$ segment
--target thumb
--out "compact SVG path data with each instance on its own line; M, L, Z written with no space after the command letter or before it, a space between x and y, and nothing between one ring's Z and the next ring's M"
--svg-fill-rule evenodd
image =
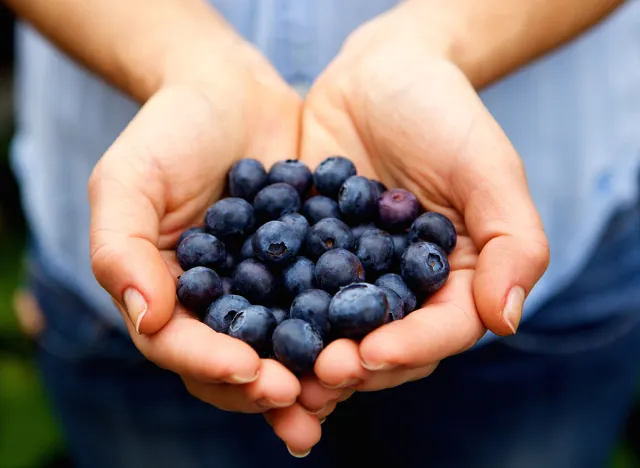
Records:
M477 310L486 327L494 333L503 336L515 333L520 323L525 298L546 270L549 262L549 246L540 218L530 195L522 162L506 137L493 119L487 119L489 126L486 131L478 132L477 142L468 147L476 149L471 161L464 162L465 170L458 170L455 186L461 191L462 209L467 229L476 246L480 249L473 282L473 295Z
M159 214L163 208L152 200L163 200L161 186L155 186L149 174L154 172L145 166L144 158L120 157L123 153L116 143L97 165L89 181L89 196L91 208L91 223L90 236L92 268L97 280L123 308L139 334L153 334L164 326L171 316L175 305L175 282L157 247L159 232Z

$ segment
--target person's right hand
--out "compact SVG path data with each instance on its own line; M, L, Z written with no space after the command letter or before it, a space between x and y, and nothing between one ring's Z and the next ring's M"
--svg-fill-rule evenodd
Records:
M188 227L202 223L206 209L222 194L229 166L242 157L255 157L268 168L274 161L297 156L301 100L259 53L241 40L235 40L221 48L218 55L184 56L185 69L194 71L185 79L177 79L178 72L151 97L126 129L98 163L89 182L91 213L91 260L96 279L111 295L121 311L134 343L144 356L159 366L179 374L193 395L223 410L256 413L282 407L269 415L275 431L295 453L297 436L301 432L314 439L321 437L318 418L305 412L296 401L301 383L285 367L273 360L263 360L246 344L212 330L176 303L176 280L181 272L172 249L180 233Z

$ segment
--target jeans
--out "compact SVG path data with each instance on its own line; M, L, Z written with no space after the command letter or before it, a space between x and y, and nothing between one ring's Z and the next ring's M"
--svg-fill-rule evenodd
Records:
M640 288L627 287L628 278L640 278L640 263L622 260L640 256L640 207L618 213L588 265L571 286L543 306L530 324L524 324L518 335L445 359L431 377L387 391L357 394L339 406L323 426L323 438L306 459L293 459L260 416L222 412L189 396L179 377L146 361L128 338L101 321L78 297L66 290L33 256L28 281L46 317L47 327L39 339L39 366L73 456L79 468L175 468L275 466L336 467L375 464L386 467L597 468L606 467L634 399L640 359ZM544 326L550 316L577 314L592 309L594 299L602 307L613 307L609 317L581 327Z

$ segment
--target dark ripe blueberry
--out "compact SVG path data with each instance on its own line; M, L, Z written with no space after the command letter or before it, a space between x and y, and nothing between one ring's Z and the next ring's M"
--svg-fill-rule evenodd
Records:
M253 239L253 235L247 237L242 246L240 252L240 259L244 260L247 259L253 258L254 256L252 241Z
M351 231L347 225L341 221L335 218L325 218L312 226L309 231L306 241L306 250L307 254L312 260L317 259L326 252L333 249L344 249L351 250L354 245L354 240Z
M296 190L290 185L283 183L277 183L263 188L255 197L253 204L257 218L263 223L271 220L275 220L289 213L298 212L301 206L301 200Z
M303 197L309 192L312 184L312 174L309 168L301 161L290 159L277 162L272 167L269 172L268 179L269 184L282 183L286 183L294 187L300 196Z
M277 326L273 334L272 343L274 354L277 360L290 370L293 374L300 375L312 372L316 360L323 348L323 342L322 338L314 328L308 323L299 319L287 319Z
M399 267L401 260L402 256L409 244L408 234L392 234L392 238L394 245L394 261Z
M377 275L387 271L391 266L394 254L394 245L391 235L380 229L374 228L364 232L357 243L355 254L361 262L367 274Z
M313 175L313 179L317 192L328 197L336 199L341 186L350 177L356 175L357 171L353 163L346 158L339 156L334 156L326 159L316 168Z
M446 282L450 272L450 266L446 255L443 249L436 244L427 242L419 242L410 245L405 252L403 256L401 265L402 277L407 285L413 290L422 293L427 296L436 293Z
M404 307L404 303L398 294L393 290L389 288L385 287L379 287L383 292L386 296L389 307L389 315L387 321L388 322L399 320L403 318L405 314Z
M307 234L310 227L309 223L303 215L299 213L290 213L281 217L279 220L292 228L300 239L306 239Z
M194 227L192 227L182 232L176 243L176 248L185 239L189 236L193 234L200 233L204 233L205 231L204 227L198 226Z
M276 325L276 319L268 308L257 305L252 305L239 312L230 324L228 332L229 336L240 339L251 346L261 357L267 356L271 349L271 338Z
M328 309L331 297L327 292L317 289L309 289L296 296L292 303L290 310L290 317L293 319L301 319L311 324L323 338L327 337L330 330L330 326L328 314Z
M269 303L273 300L276 289L276 280L266 265L252 259L248 259L241 262L236 268L232 277L234 292L246 298L253 303Z
M230 324L239 312L247 308L251 305L248 300L241 296L235 295L223 295L210 305L204 319L204 323L217 332L227 334Z
M380 276L376 281L375 285L382 288L387 288L396 292L402 300L404 304L405 316L416 309L417 303L416 296L406 284L400 275L391 273Z
M294 297L306 290L314 288L314 277L315 265L312 261L305 257L297 257L291 264L284 268L282 275L283 284L284 288L291 297Z
M205 229L210 233L224 240L232 238L243 237L252 233L255 227L255 217L253 207L245 200L241 198L225 198L212 205L207 211L205 218Z
M198 266L184 272L179 278L177 286L177 297L181 304L187 309L194 313L201 319L203 318L208 306L218 297L222 294L222 283L220 278L216 272L208 268L202 266Z
M433 243L439 245L447 256L452 253L456 245L457 241L457 234L454 226L448 218L436 212L427 212L418 217L411 226L409 237L411 243L421 242L420 241Z
M198 233L188 236L178 247L176 253L177 259L182 269L186 271L197 266L202 266L214 269L218 268L224 265L226 261L226 250L224 244L216 237L207 233Z
M384 192L386 192L388 189L384 184L379 181L375 180L371 180L373 187L373 189L376 200L380 198Z
M325 218L334 218L339 219L341 216L337 201L322 195L318 195L310 198L303 204L302 212L311 225L313 225Z
M321 289L331 294L336 292L342 287L352 283L365 281L365 270L360 261L353 253L343 249L335 249L327 252L321 256L316 265L314 275L315 284Z
M257 259L267 264L274 265L283 265L293 261L301 249L303 241L292 228L280 221L270 221L260 227L256 232L253 237L252 243L254 255Z
M411 225L418 216L420 212L420 203L414 194L404 189L397 188L388 191L382 194L377 203L378 207L378 219L381 226L390 231L402 231L410 227Z
M284 321L285 320L289 318L289 314L287 310L280 308L272 308L270 309L276 321L276 325L278 325Z
M364 223L366 224L361 224L356 226L351 229L354 239L355 242L358 243L357 242L365 231L371 229L375 229L376 225L373 223Z
M233 282L231 278L227 277L222 277L221 279L222 283L222 287L223 295L231 295L233 292Z
M332 328L338 336L359 340L375 329L386 323L389 313L389 307L384 292L376 286L366 283L354 283L343 288L334 296L330 303L329 310L329 317Z
M246 158L238 161L231 167L228 176L228 182L229 192L232 197L238 197L246 200L252 202L257 193L267 184L267 174L263 165L255 159Z
M343 218L352 225L360 224L374 219L376 214L377 207L376 198L370 180L362 176L352 176L344 182L339 191L338 200L338 204Z

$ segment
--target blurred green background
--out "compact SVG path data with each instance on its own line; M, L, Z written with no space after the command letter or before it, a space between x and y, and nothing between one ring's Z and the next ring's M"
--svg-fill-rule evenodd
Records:
M20 206L19 191L11 173L8 152L12 131L12 77L13 49L12 16L0 5L0 247L0 373L0 468L63 468L72 466L66 454L62 438L53 416L34 364L34 345L22 332L14 311L14 293L20 285L22 253L26 231ZM640 468L640 411L630 415L628 426L611 463L612 468Z

